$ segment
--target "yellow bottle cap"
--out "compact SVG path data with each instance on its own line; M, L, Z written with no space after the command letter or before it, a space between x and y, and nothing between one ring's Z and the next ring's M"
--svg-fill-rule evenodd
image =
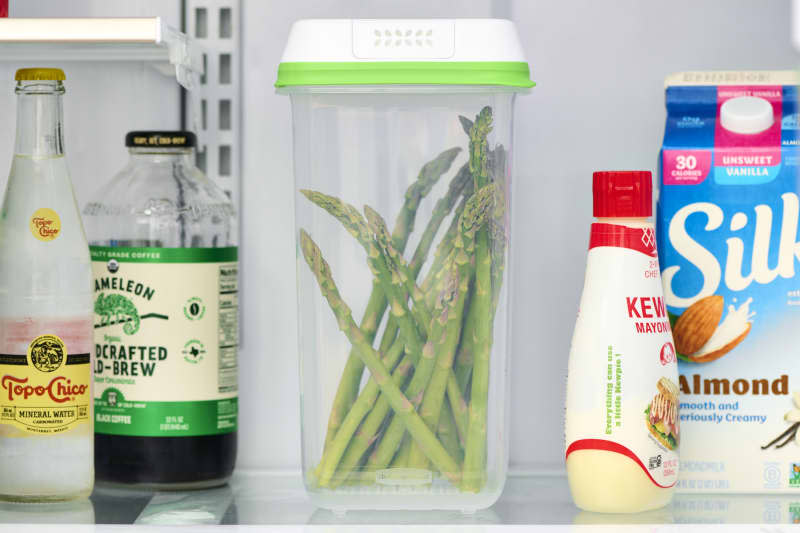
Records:
M58 68L24 68L16 71L15 80L18 81L36 81L40 80L49 81L62 81L66 79L64 72Z

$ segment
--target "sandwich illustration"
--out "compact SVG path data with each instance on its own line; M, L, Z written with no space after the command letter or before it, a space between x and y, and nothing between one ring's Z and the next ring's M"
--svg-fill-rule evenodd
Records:
M661 377L657 383L658 392L645 411L649 431L653 436L657 440L669 450L677 449L679 438L678 399L679 389L677 385L666 377Z

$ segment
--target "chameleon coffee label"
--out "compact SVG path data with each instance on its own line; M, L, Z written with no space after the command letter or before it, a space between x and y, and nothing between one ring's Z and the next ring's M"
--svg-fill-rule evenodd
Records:
M57 212L49 208L40 208L35 211L31 217L29 225L32 235L37 239L46 242L51 241L58 237L61 231L61 221Z
M91 246L94 286L95 374L95 432L107 434L150 437L215 435L235 431L237 426L238 279L237 248L140 248Z
M0 320L0 343L3 349L0 355L0 435L11 437L22 437L36 435L58 434L82 428L88 433L91 426L91 372L89 347L91 326L87 319L37 321L30 319L11 320L7 319ZM65 339L55 334L44 334L31 338L31 332L45 328L59 329ZM70 351L66 341L80 353Z

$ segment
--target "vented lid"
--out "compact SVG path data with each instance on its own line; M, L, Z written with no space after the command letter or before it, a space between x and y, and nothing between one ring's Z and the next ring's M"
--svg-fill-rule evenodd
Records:
M529 88L534 85L514 24L510 21L498 19L398 19L368 20L330 19L297 21L292 27L278 72L277 87L320 85L477 85Z

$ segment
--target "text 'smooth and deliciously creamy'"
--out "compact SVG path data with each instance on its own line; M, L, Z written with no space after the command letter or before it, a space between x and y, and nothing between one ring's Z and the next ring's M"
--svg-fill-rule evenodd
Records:
M665 299L673 331L680 372L681 474L678 490L717 492L800 491L800 369L797 358L800 335L800 251L798 228L800 209L798 173L798 129L797 88L800 78L795 72L685 72L668 77L666 86L667 121L661 158L661 186L657 222Z
M652 175L644 171L595 172L593 179L595 222L591 227L585 282L570 352L566 412L566 464L569 484L576 506L588 511L619 513L644 511L664 506L670 501L678 476L678 447L681 433L678 415L678 373L674 347L663 298L652 213Z

